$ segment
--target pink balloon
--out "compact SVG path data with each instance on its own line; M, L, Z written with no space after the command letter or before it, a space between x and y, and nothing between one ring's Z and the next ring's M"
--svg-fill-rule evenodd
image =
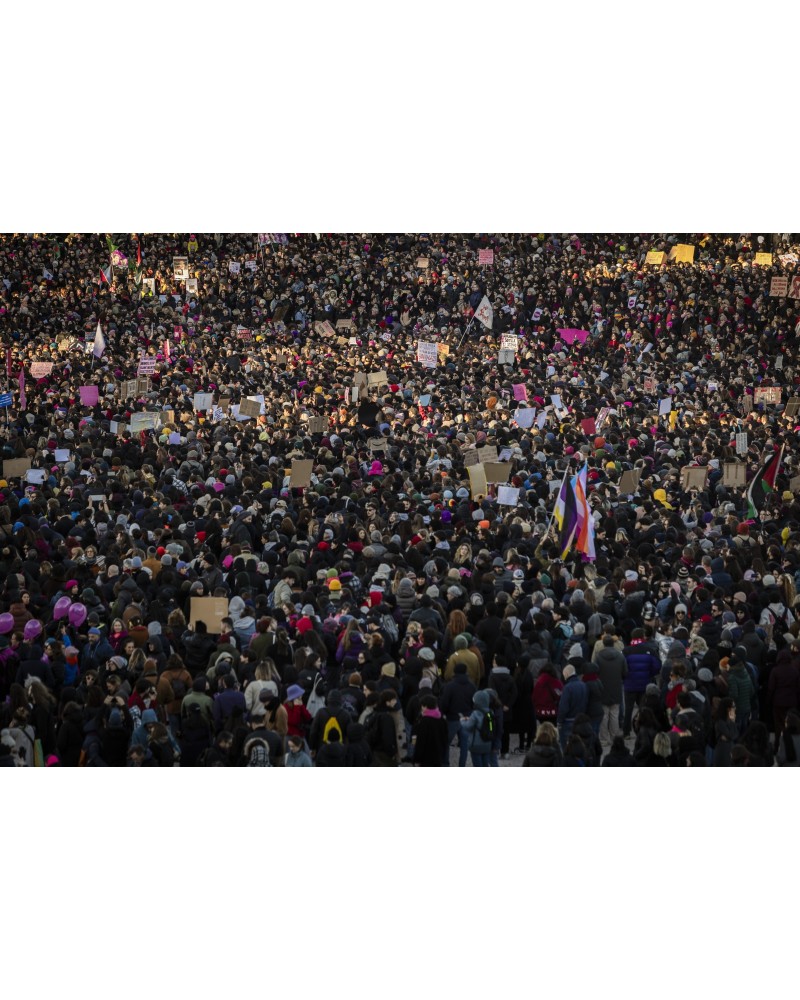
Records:
M14 627L14 619L12 615L6 612L7 613L0 614L0 634L6 634L12 631Z
M72 602L70 597L63 596L56 601L53 611L53 619L57 621L66 616Z
M42 632L42 626L41 622L35 619L32 619L25 623L23 634L25 640L29 641L37 637Z
M70 624L75 627L78 627L83 624L87 617L87 608L81 603L73 603L68 611L68 619Z

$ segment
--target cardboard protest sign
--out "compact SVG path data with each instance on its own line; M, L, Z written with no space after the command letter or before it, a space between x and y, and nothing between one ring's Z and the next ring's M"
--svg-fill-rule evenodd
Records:
M369 373L366 380L367 388L384 384L388 384L388 380L386 370L377 372Z
M499 486L498 491L498 504L501 506L515 506L518 504L519 492L519 488L506 486Z
M635 469L623 471L619 484L619 490L620 494L634 495L637 491L642 469Z
M784 416L795 416L800 408L800 397L794 396L788 400L784 409Z
M99 400L99 391L98 386L94 385L89 386L80 386L79 389L81 404L85 406L95 406Z
M681 469L681 481L683 489L688 491L695 490L702 490L705 488L708 475L708 467L692 467L686 466Z
M772 253L762 252L755 253L755 264L762 266L771 266L773 262L773 257Z
M800 488L800 475L791 478L789 485L789 489L793 492L797 492Z
M202 411L212 409L213 405L213 393L195 392L193 398L193 407L195 411Z
M245 398L240 403L238 412L240 417L258 418L261 413L261 403L255 400Z
M418 269L427 270L429 266L429 258L425 257L419 257L416 261L416 266Z
M130 420L130 428L132 433L136 433L146 430L156 430L157 414L153 412L138 412L131 414Z
M489 462L482 465L487 483L506 483L511 475L512 463Z
M354 373L353 378L353 385L359 388L366 388L367 384L367 374L359 371Z
M231 261L229 263L229 272L232 274L240 274L241 266L239 262Z
M746 432L740 432L735 435L735 449L737 455L746 455L748 450L748 436Z
M800 275L796 275L791 279L791 283L788 294L788 297L795 299L800 299Z
M190 602L190 611L189 622L193 627L198 621L202 621L206 626L209 634L218 635L222 633L223 629L222 625L223 619L227 617L229 612L229 598L215 597L191 597Z
M670 414L672 410L672 401L671 397L666 397L661 400L660 399L658 412L659 416L666 416Z
M477 449L478 459L480 463L485 464L488 462L498 462L498 452L496 446L488 445Z
M139 360L137 371L137 376L148 376L154 374L157 364L157 359L153 357L142 356Z
M781 387L776 386L774 387L757 387L754 391L754 401L756 405L763 403L770 405L779 404L782 398L782 391Z
M187 295L198 295L198 279L194 278L190 278L186 280L186 291Z
M464 453L465 467L468 467L480 464L477 449L471 448Z
M488 491L487 477L484 468L481 464L467 466L470 484L470 491L473 499L477 499L485 497Z
M494 249L486 249L484 250L479 250L478 261L480 265L488 266L492 266L494 262Z
M18 458L18 459L3 460L3 477L7 480L13 477L22 477L30 469L32 464L30 458Z
M245 267L249 270L253 272L257 270L258 265L255 259L250 258L245 261Z
M503 349L498 352L498 364L503 365L513 365L515 361L516 353L515 351L507 349Z
M743 487L747 485L747 472L745 463L733 462L725 462L723 466L723 485L733 487Z
M747 392L742 398L742 404L743 412L746 416L748 414L752 411L753 401L753 397Z
M43 378L49 376L53 368L53 362L33 362L30 367L30 373L33 378Z
M311 476L313 469L313 460L295 460L292 461L290 473L290 483L292 488L310 487L311 483Z
M659 266L664 263L665 255L664 251L648 251L645 258L645 265L650 265Z
M368 447L371 452L386 452L389 446L387 441L382 438L370 438L368 441Z
M173 256L173 276L175 280L186 280L188 277L188 257L182 256Z
M502 334L500 348L503 350L509 350L515 352L518 350L518 345L519 341L517 336L512 334Z
M140 396L149 393L152 389L152 384L150 379L146 377L138 377L135 381L135 394Z
M328 422L325 416L316 415L309 417L307 424L309 434L310 433L323 433L327 430Z
M347 330L352 328L353 324L353 319L343 318L336 321L336 329L343 329Z
M694 263L695 245L677 244L670 253L670 259L674 259L678 263Z
M428 368L436 368L438 363L438 352L436 343L422 341L418 341L417 346L417 360Z

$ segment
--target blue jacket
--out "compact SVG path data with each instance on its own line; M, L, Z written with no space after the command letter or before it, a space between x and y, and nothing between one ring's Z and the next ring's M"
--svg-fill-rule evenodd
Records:
M661 672L661 660L653 654L649 646L643 642L638 644L628 646L623 650L628 666L628 673L624 680L624 688L625 692L637 693L645 691L648 684Z
M468 718L461 723L461 728L471 735L470 750L477 754L489 754L492 750L492 741L484 741L480 735L480 729L483 718L490 706L490 697L487 690L479 690L473 697L474 709Z
M586 712L589 698L589 690L576 674L565 681L559 703L557 720L559 724L573 720L578 715Z

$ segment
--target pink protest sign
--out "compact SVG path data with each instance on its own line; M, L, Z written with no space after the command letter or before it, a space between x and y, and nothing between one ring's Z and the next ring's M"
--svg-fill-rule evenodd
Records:
M494 261L494 250L488 249L490 250L479 250L479 264L484 265L493 265Z
M525 384L512 384L513 396L515 400L522 401L527 401L527 390Z
M557 331L562 340L571 346L577 339L582 345L586 341L589 335L588 331L571 328L567 328L565 329L560 329Z
M596 422L594 417L581 420L581 427L584 433L588 435L594 435L596 432Z
M83 386L79 387L80 398L82 405L93 406L97 404L99 399L99 393L98 388L95 384L90 386Z

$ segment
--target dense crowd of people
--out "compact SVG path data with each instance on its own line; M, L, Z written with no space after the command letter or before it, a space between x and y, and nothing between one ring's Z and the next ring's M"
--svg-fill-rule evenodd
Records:
M505 760L532 766L797 766L800 762L800 509L799 300L791 297L800 251L791 234L441 235L437 234L19 234L0 236L0 328L5 348L6 390L0 397L0 766L497 766ZM585 482L592 551L561 531L555 503L575 477Z

